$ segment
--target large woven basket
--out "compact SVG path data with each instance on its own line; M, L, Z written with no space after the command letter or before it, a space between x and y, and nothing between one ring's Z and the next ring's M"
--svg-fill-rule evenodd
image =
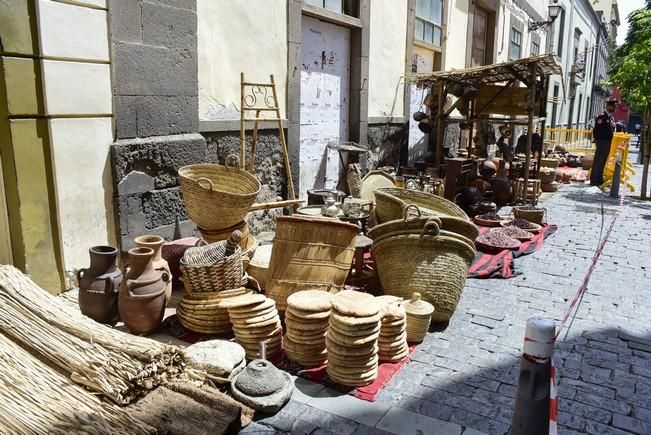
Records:
M184 287L187 293L200 292L218 292L243 286L244 267L242 263L242 249L237 246L233 255L225 256L226 246L226 241L223 241L200 247L191 248L186 251L180 263L180 267L183 277Z
M267 278L266 295L274 300L279 311L285 311L287 297L297 291L314 289L337 293L342 287L349 272L354 254L358 226L327 218L298 216L283 216L278 218Z
M440 235L438 225L434 222L428 222L420 234L405 234L386 237L373 244L371 251L375 261L381 283L385 293L407 299L415 292L421 293L423 299L435 306L432 322L447 322L455 311L463 289L469 267L474 258L475 252L468 244L455 237Z
M216 230L231 227L241 222L254 202L261 188L260 182L251 174L230 163L234 159L227 159L227 164L223 166L215 164L199 164L185 166L179 169L179 179L184 202L190 218L200 227L207 230Z
M546 208L537 208L531 209L523 208L524 206L515 206L511 209L515 218L520 218L539 225L542 225L546 212Z
M440 226L441 222L439 217L423 217L418 206L412 204L407 206L403 210L403 215L401 219L393 220L377 225L372 228L368 231L368 237L375 241L389 234L404 232L416 231L420 232L427 222L431 220L436 221Z
M415 190L392 188L382 188L374 191L375 195L376 205L375 209L378 220L382 223L392 220L400 219L403 215L403 208L410 204L414 204L419 207L422 215L427 216L443 216L447 215L462 218L468 220L468 217L464 211L454 203L439 196Z

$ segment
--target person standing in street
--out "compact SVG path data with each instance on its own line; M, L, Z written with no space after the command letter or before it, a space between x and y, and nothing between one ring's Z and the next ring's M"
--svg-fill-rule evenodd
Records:
M641 126L638 122L635 126L635 135L639 138L641 131Z
M605 110L595 118L595 122L593 130L593 140L596 144L596 149L594 157L593 164L590 176L590 184L593 186L599 186L604 183L603 173L610 150L612 140L616 127L615 119L613 117L618 101L613 99L607 101Z

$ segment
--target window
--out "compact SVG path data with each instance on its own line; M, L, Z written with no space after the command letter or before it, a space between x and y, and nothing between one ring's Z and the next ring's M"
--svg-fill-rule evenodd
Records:
M557 18L558 24L558 34L556 54L558 57L562 57L563 52L564 30L564 26L565 10L561 9L558 20Z
M442 37L442 16L443 0L416 0L415 39L441 47Z
M551 117L551 126L553 129L556 125L557 113L558 104L559 90L559 85L555 83L553 90L552 110Z
M357 6L357 2L354 0L304 0L306 4L308 4L319 7L334 11L338 13L356 17L358 17Z
M580 61L579 54L579 48L580 40L582 32L577 28L575 28L574 37L574 63L578 63Z
M540 43L536 41L532 40L531 51L531 55L534 56L539 55L540 53Z
M513 27L511 30L510 49L510 59L520 59L522 52L522 32L517 29Z

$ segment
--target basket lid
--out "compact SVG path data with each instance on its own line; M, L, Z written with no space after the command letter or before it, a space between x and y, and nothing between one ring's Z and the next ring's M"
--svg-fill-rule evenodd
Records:
M404 303L404 307L407 314L422 316L427 316L431 315L434 311L434 306L431 304L421 299L421 294L416 292L412 294L412 298Z
M343 290L332 297L332 307L340 313L347 316L358 317L369 317L377 315L380 310L380 306L372 295L352 290Z
M332 303L332 299L333 295L331 293L321 290L304 290L291 294L287 299L287 307L291 309L292 308L308 312L320 312L329 311Z

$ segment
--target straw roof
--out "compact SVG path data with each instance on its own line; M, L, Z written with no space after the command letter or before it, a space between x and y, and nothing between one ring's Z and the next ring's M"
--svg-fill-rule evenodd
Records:
M536 72L537 76L548 76L558 74L562 74L562 70L559 64L557 63L553 54L546 54L497 64L481 66L457 70L453 70L422 74L409 75L405 77L406 82L413 83L420 85L430 85L440 80L474 85L499 83L511 80L518 80L526 82L529 76L531 64L535 64Z

